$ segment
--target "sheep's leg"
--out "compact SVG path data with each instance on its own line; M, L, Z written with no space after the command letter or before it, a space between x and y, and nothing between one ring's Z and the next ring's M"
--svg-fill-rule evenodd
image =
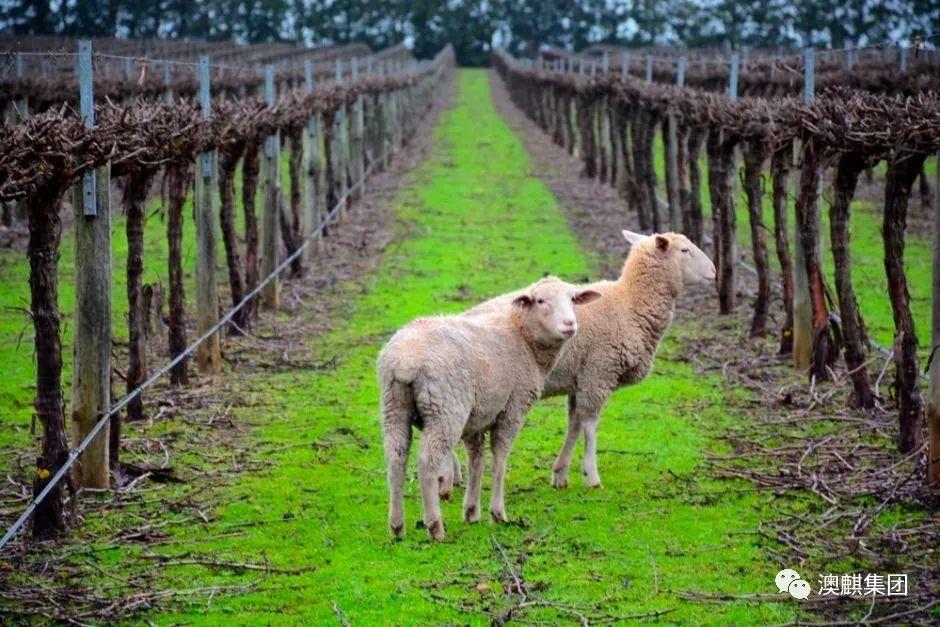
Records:
M585 410L578 412L578 418L585 441L582 469L585 479L585 485L590 488L598 488L602 486L597 467L596 453L597 449L597 433L600 412L603 402L593 407L578 407Z
M577 417L577 408L576 395L573 394L568 396L568 430L564 444L553 465L553 478L552 483L553 487L561 489L568 487L568 473L570 466L574 447L580 437L581 427Z
M451 455L446 455L442 463L438 473L438 493L441 500L451 501L454 483L454 468Z
M450 415L441 417L429 425L425 415L425 429L421 441L418 462L418 470L424 506L424 522L430 537L435 540L444 540L445 533L440 511L439 478L442 463L449 458L452 449L459 439L460 435L459 425L466 423L465 416Z
M383 423L383 439L387 464L387 477L389 492L389 507L388 524L390 533L395 537L404 537L405 531L403 509L403 490L406 477L408 456L412 438L412 412L413 404L410 387L394 381L390 386L383 390L382 401Z
M462 478L460 464L456 451L452 451L450 456L445 459L442 465L438 479L439 483L439 495L441 499L450 501L454 486L462 483Z
M509 520L505 512L504 495L504 483L508 456L513 442L522 425L523 415L519 417L498 422L494 427L491 433L491 448L493 456L492 481L490 505L491 518L494 522L505 523Z
M453 481L454 485L463 485L463 479L460 461L455 449L452 453L453 471Z
M468 481L463 504L463 516L465 521L473 523L480 521L480 505L483 469L484 465L484 435L480 433L463 438L468 455Z

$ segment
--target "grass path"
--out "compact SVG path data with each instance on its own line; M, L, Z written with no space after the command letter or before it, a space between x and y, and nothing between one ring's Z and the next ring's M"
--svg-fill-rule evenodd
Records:
M386 530L387 501L374 366L378 350L395 329L418 315L460 310L494 294L524 285L549 272L579 282L596 276L594 256L578 247L552 194L536 176L522 143L495 110L484 70L462 70L455 107L440 119L431 156L412 176L397 201L399 232L376 273L363 283L344 286L349 313L336 330L316 340L317 364L336 364L322 369L238 371L236 380L215 391L231 408L231 418L246 428L253 456L251 471L201 497L218 504L208 525L169 506L157 516L159 532L171 534L159 547L127 545L113 549L97 540L124 529L138 514L133 508L89 517L79 533L87 552L73 559L89 574L85 582L107 594L117 580L135 579L135 568L150 567L154 550L166 556L160 588L181 589L256 584L246 592L193 597L176 612L151 617L161 624L320 624L347 621L352 624L486 624L518 603L512 576L523 579L531 596L545 603L515 611L513 618L569 622L579 613L595 618L641 616L664 611L661 621L680 624L774 623L793 618L796 602L705 605L681 599L681 591L736 595L771 594L778 565L757 545L758 498L745 487L704 477L700 464L704 450L721 450L710 434L733 418L724 407L738 394L716 377L699 377L681 354L680 340L692 330L678 325L668 333L653 373L643 384L617 392L604 410L599 449L605 488L590 492L576 479L566 492L550 488L550 465L566 431L562 398L544 401L533 410L510 458L506 500L513 526L462 523L459 499L442 505L448 541L436 546L413 524L420 519L420 499L415 481L406 485L406 540L391 542ZM147 486L150 502L168 504L187 497L194 484ZM278 571L265 576L224 563L266 563ZM220 471L235 461L218 457Z
M577 483L564 493L550 489L549 467L564 430L563 405L558 399L541 403L532 413L510 460L506 507L518 526L468 525L461 521L458 501L443 504L449 541L433 546L413 523L421 517L418 491L412 481L406 490L407 539L392 543L385 532L386 494L373 362L382 343L396 328L417 315L461 309L490 294L522 285L550 271L577 281L593 274L591 259L580 250L549 191L531 173L522 144L493 109L485 72L461 71L457 104L439 123L433 154L398 201L402 234L364 291L350 290L352 313L343 329L320 340L323 358L336 357L335 371L245 375L245 408L235 408L235 416L257 425L257 450L276 450L264 457L266 471L245 476L222 494L219 525L266 521L235 538L204 541L215 527L186 527L177 532L177 548L222 561L266 561L279 568L314 567L310 572L270 575L253 593L219 597L193 614L163 616L160 621L217 623L227 615L241 622L285 623L335 621L340 613L353 624L483 623L512 604L501 548L537 596L560 605L601 606L606 614L625 615L675 609L664 619L681 623L778 621L792 612L792 604L709 605L682 602L675 593L684 590L736 594L770 593L775 566L755 545L756 501L700 476L696 470L703 448L711 446L706 426L721 424L724 391L716 378L696 377L669 340L654 374L644 384L617 393L605 410L600 447L606 488L590 492ZM185 565L171 568L167 584L176 587L252 582L250 574ZM571 615L551 606L528 609L527 618L564 619ZM715 495L683 498L692 486ZM119 563L120 551L106 556Z

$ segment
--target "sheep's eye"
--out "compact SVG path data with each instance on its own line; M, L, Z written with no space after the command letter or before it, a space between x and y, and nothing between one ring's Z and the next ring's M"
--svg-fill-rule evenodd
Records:
M688 248L682 248L681 251L683 253L689 253L690 251L690 249Z
M545 304L545 300L540 298L536 300L537 304L541 305Z

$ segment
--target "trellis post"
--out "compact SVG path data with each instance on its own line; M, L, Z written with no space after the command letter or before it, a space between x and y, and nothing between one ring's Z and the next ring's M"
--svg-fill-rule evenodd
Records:
M679 198L678 135L677 120L675 114L671 112L667 116L666 168L667 198L671 230L675 232L681 232L681 210ZM685 57L681 57L677 60L676 79L676 84L682 86L684 81Z
M720 211L719 217L721 243L719 259L716 264L718 268L719 301L721 306L722 313L729 313L734 308L737 291L736 283L737 245L736 231L737 179L736 173L737 153L737 146L726 155L723 149L721 159L729 161L723 164L726 171L731 171L729 200ZM737 101L739 96L739 81L740 59L738 52L731 54L728 88L728 96L731 101ZM725 131L721 131L722 142L726 140Z
M363 134L364 130L364 112L363 97L359 95L352 105L352 110L349 148L350 158L350 178L354 186L362 179L364 172L363 158L364 154ZM358 77L358 59L354 57L351 61L351 81L356 81ZM364 185L359 185L351 195L351 200L359 200L364 190Z
M809 368L812 361L812 313L809 289L809 281L806 269L804 248L801 242L800 226L799 221L794 221L794 238L795 244L793 270L794 297L793 302L793 357L794 367L801 371ZM814 100L815 84L815 57L813 48L805 48L804 53L804 101L808 104ZM806 211L819 212L818 203L813 207L808 207Z
M13 125L21 124L28 117L29 101L25 95L20 98L13 100L10 104L8 117ZM15 64L15 72L17 79L23 79L25 75L25 61L23 53L17 53L14 60ZM20 220L26 220L27 216L27 204L25 200L19 200L14 203L16 218Z
M653 58L651 54L646 54L645 75L645 80L646 84L651 84L653 80Z
M271 274L277 266L280 246L280 148L279 133L276 131L265 139L262 162L263 208L262 231L261 274L265 277ZM261 289L261 304L268 309L278 309L280 305L280 294L279 277L274 277ZM265 68L264 96L268 107L273 108L275 104L275 79L274 66L269 64Z
M22 97L13 101L13 108L11 114L11 121L15 124L21 123L28 116L28 100L26 96ZM25 74L25 61L22 53L15 54L15 72L17 79L23 79Z
M629 69L631 58L629 52L624 52L622 56L621 67L621 76L625 77L629 75Z
M84 175L81 183L73 187L73 201L75 220L75 298L72 403L72 435L75 442L81 442L110 407L111 351L112 347L111 258L110 164ZM109 488L109 428L103 428L81 456L77 468L79 483L85 487L104 489ZM94 126L92 43L84 40L79 42L78 72L80 95L80 111L86 126Z
M196 281L197 331L200 336L209 331L217 322L219 313L219 300L216 275L218 210L217 203L217 151L211 150L197 155L194 196L194 209L197 245L196 250ZM200 374L214 375L221 372L221 357L220 334L216 331L197 347L196 360ZM207 123L212 119L209 56L200 56L198 64L199 98L203 121Z
M308 118L302 141L302 165L304 192L304 207L302 232L306 238L315 230L321 220L319 196L320 183L318 179L319 167L319 146L318 115L312 115ZM304 63L305 90L309 94L314 90L314 76L312 63L308 58ZM304 259L309 260L316 251L316 246L310 245L304 251Z
M171 67L170 62L164 60L163 65L164 99L167 104L171 104L173 101L174 95L171 83Z
M728 95L731 100L735 102L738 98L739 68L739 57L738 53L733 53L731 57L729 80Z
M928 484L936 490L940 490L940 153L937 154L938 165L935 174L934 213L934 235L932 277L932 347L929 359L929 380L926 398L926 412L928 432L928 463L927 476Z
M348 203L346 197L348 187L347 174L348 134L346 130L346 124L345 105L340 105L334 113L332 125L332 172L336 194L336 201L340 202L341 208L339 212L340 217L344 214ZM343 73L342 60L337 58L335 64L335 83L340 86L343 82Z

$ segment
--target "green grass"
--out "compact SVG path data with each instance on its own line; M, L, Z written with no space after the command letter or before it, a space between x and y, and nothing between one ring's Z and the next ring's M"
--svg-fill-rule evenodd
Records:
M861 313L871 338L883 346L889 347L893 344L894 324L890 300L886 296L887 282L883 264L884 250L882 235L882 204L858 199L853 202L850 227L853 280ZM921 344L920 356L923 361L929 356L932 271L932 255L929 234L909 227L905 242L905 267L911 299L911 307L916 332ZM746 198L741 181L743 165L738 161L739 175L735 177L737 220L737 239L740 252L752 263L750 226ZM773 280L779 281L779 265L774 246L770 172L764 171L763 217L771 266L774 272ZM824 271L830 285L834 291L834 264L829 243L829 228L828 209L831 196L831 188L828 181L820 200L821 208ZM654 144L654 165L660 197L665 200L665 160L661 133L656 133ZM703 211L709 224L711 219L711 205L708 190L707 158L703 146L700 161L702 176L701 194ZM788 212L789 237L793 248L794 200L798 171L791 173ZM937 159L931 157L925 164L932 190L934 185ZM920 200L916 182L911 200L911 213ZM882 169L875 168L876 181L884 180L883 161ZM660 206L660 216L668 224L668 209ZM738 267L740 276L750 276L748 270Z
M787 619L796 607L791 604L706 605L680 601L675 592L684 590L746 594L771 592L776 565L759 548L753 532L758 521L757 498L701 476L698 467L703 449L715 446L707 430L727 419L722 408L726 392L718 378L700 378L683 362L671 360L677 347L669 340L653 374L644 384L617 392L605 408L599 448L605 489L589 492L577 482L563 493L549 488L550 464L564 434L563 404L558 399L543 402L532 412L511 457L506 509L519 526L462 523L458 501L443 505L449 541L434 546L413 524L420 516L419 494L411 481L406 492L407 539L392 542L386 532L386 493L373 362L382 343L395 329L417 315L461 309L490 294L524 285L549 271L578 281L595 273L588 256L578 248L550 192L530 174L531 164L520 142L494 110L483 71L461 71L457 107L445 115L436 133L436 150L399 199L402 237L388 252L364 291L349 286L352 312L340 330L318 340L322 358L336 357L336 370L242 374L241 403L233 408L235 421L254 425L252 440L260 451L306 442L318 443L264 455L264 470L246 475L215 495L221 502L214 525L184 524L174 528L175 551L189 550L220 560L268 562L279 567L314 566L313 573L269 576L254 593L215 597L208 607L155 617L158 623L189 622L212 624L235 618L240 622L289 624L335 621L338 610L352 623L488 623L484 610L503 607L503 562L491 543L497 538L512 559L527 553L524 566L516 567L542 598L563 604L602 604L605 612L629 614L676 608L667 618L678 623L753 623ZM163 585L178 587L245 582L252 576L182 565L168 569ZM268 521L228 540L206 538L231 524ZM119 565L134 549L103 551L102 563ZM550 620L565 617L549 608L531 610L529 617ZM714 497L682 497L693 487Z
M3 248L0 252L0 363L4 364L5 385L0 390L0 447L26 447L32 439L28 432L35 386L35 361L33 353L33 330L28 317L29 303L28 266L24 253ZM114 339L126 342L128 336L126 318L128 306L126 284L127 241L119 191L112 191L112 298ZM64 229L60 247L59 274L59 305L60 309L65 397L68 402L71 380L71 359L75 294L74 238L70 229ZM151 211L145 231L143 283L162 283L166 288L167 256L166 229L162 216L153 213L160 205L158 198L149 205ZM183 250L184 286L189 299L195 292L195 232L191 204L187 203L184 213ZM151 363L159 363L165 356L151 358ZM125 365L117 364L123 371Z
M28 435L35 385L36 364L33 353L33 330L28 315L30 299L28 280L29 271L25 253L3 247L0 251L0 361L4 366L5 384L0 391L0 448L29 446L40 438ZM126 343L128 335L127 322L127 283L126 279L127 243L120 188L116 185L112 187L112 333L116 341ZM72 376L71 363L75 293L74 239L68 219L60 242L59 279L64 398L69 402ZM167 275L168 251L165 216L161 208L161 199L157 197L149 202L145 233L143 283L159 283L168 291ZM191 193L183 207L182 259L184 287L189 311L195 311L195 280L196 242ZM244 233L244 214L241 199L241 174L239 169L235 181L235 215L236 231L241 238ZM228 281L221 233L218 233L217 280L223 291L227 289ZM287 170L288 156L286 146L282 151L282 185L286 195L289 185ZM148 364L153 367L170 360L166 354L150 354ZM123 382L117 380L114 393L123 395ZM226 291L221 300L223 306L231 305ZM127 366L117 359L114 363L122 372ZM188 328L189 338L194 339L194 329ZM244 241L239 244L244 258ZM260 193L257 203L260 212Z
M596 605L614 616L674 609L663 620L680 624L752 624L793 620L797 603L698 604L680 599L679 591L748 595L772 593L778 563L761 549L755 530L763 513L761 500L742 485L710 479L700 470L704 450L727 452L711 435L735 418L726 409L743 394L716 376L702 376L680 358L680 342L694 327L677 325L668 333L652 375L644 383L617 392L604 409L599 445L603 490L586 491L574 470L572 488L558 492L549 487L550 467L566 427L563 399L544 400L532 411L511 455L506 497L508 513L519 525L464 524L460 519L460 497L442 507L449 541L434 546L414 524L421 512L417 485L409 481L406 490L407 539L393 543L386 534L386 495L374 367L377 351L393 331L416 316L460 310L493 294L519 287L551 272L577 282L597 276L594 255L579 248L550 192L536 177L523 145L494 110L484 72L461 71L457 104L438 124L434 151L397 200L400 236L366 284L342 286L350 312L333 333L316 340L317 363L336 362L332 370L238 371L236 395L231 399L233 420L245 427L259 466L211 491L213 523L204 525L175 510L158 513L171 541L159 551L233 562L266 562L278 568L312 567L307 573L269 575L252 591L237 595L220 594L151 618L160 623L334 623L340 611L352 624L488 623L488 613L507 607L504 561L493 542L499 542L518 571L541 598L562 605ZM27 267L20 252L0 251L0 354L7 382L0 391L0 448L32 447L28 429L33 391L32 330L21 308L28 307ZM876 339L890 345L892 324L886 297L877 212L859 202L853 216L853 255L862 310ZM144 549L132 546L116 549L97 544L99 539L138 522L133 508L90 517L76 534L108 573L131 576ZM255 582L257 573L183 565L161 569L159 585L178 589ZM916 323L926 325L930 284L928 242L910 237L907 258ZM65 233L60 264L66 385L69 380L74 273L71 236ZM114 218L115 336L126 338L123 219ZM164 280L166 263L165 228L155 215L146 230L145 283ZM193 293L195 252L191 208L186 208L184 257L188 295ZM171 503L193 486L154 486L154 497ZM554 608L531 608L525 618L552 621L571 619ZM739 216L741 247L750 247L743 201ZM656 138L656 169L662 182L661 137ZM114 582L90 573L86 584L104 586ZM707 211L707 170L703 167L703 194ZM167 423L166 433L186 427ZM185 452L174 459L193 462ZM216 537L234 529L239 536Z

